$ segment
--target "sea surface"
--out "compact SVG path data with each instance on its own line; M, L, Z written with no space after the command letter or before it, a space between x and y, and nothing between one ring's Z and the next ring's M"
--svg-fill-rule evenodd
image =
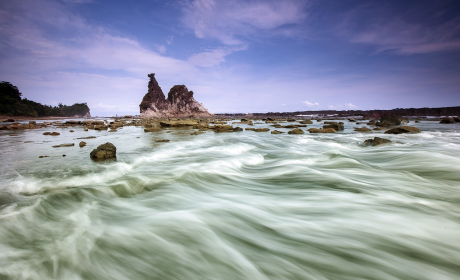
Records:
M268 132L207 133L194 136L191 129L173 129L145 134L143 127L129 126L114 132L52 127L18 131L0 131L0 279L162 279L204 280L209 279L319 279L391 279L437 280L460 279L460 124L440 124L428 121L409 124L423 130L420 134L387 135L382 132L363 133L353 132L353 128L363 126L345 121L345 130L336 134L273 135ZM117 147L117 161L95 162L88 157L93 148L110 141ZM395 142L387 145L364 148L362 141L376 136L385 137ZM52 148L61 143L76 143L73 147ZM42 135L46 131L58 131L60 136ZM157 139L171 139L169 143L156 143ZM88 143L83 149L77 145L82 140ZM94 136L98 138L80 140L76 138ZM253 127L269 127L268 124L257 124ZM316 122L307 128L321 126Z

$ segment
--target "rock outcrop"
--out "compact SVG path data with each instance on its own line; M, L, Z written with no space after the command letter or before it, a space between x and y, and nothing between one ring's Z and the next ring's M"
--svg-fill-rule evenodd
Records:
M363 145L366 146L376 146L389 143L392 143L392 141L388 139L378 137L374 137L374 139L368 139L364 141Z
M420 131L419 129L415 127L405 126L401 126L389 130L384 133L387 134L405 134L403 133L411 134L420 133Z
M185 85L176 85L172 87L166 99L161 88L155 78L155 74L153 73L148 75L150 79L148 86L148 92L144 97L140 105L140 113L141 118L155 118L178 117L208 117L213 116L204 106L193 98L193 91L189 91Z
M104 160L114 158L116 158L116 148L112 143L108 142L107 143L100 145L90 153L90 158L94 160Z

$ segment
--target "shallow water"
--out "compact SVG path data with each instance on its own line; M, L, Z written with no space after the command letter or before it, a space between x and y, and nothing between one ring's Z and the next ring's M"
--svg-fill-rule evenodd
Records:
M356 133L351 129L363 126L346 122L346 130L336 134L272 135L266 132L208 133L194 136L186 128L145 134L142 127L124 127L115 133L90 131L85 133L81 127L69 129L51 128L13 132L0 130L0 279L418 279L460 279L460 124L442 125L433 122L411 123L421 129L423 133L412 135L384 135L395 143L374 147L364 147L360 145L365 139L382 136L382 132ZM103 163L90 161L89 154L92 149L106 142L112 142L117 148L117 160ZM91 135L98 138L83 140L89 145L80 149L77 138ZM43 131L59 131L61 136L43 136ZM76 143L74 147L51 148L60 143ZM156 139L171 139L170 143L155 143Z

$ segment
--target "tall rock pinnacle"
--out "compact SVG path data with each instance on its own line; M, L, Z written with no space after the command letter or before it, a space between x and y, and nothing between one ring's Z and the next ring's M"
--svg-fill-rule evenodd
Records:
M155 74L153 73L147 75L150 79L148 86L148 92L144 97L140 105L141 118L152 118L175 117L207 117L212 116L204 106L193 98L193 92L188 90L185 85L177 85L173 86L168 94L168 98L166 100L161 88L155 78Z

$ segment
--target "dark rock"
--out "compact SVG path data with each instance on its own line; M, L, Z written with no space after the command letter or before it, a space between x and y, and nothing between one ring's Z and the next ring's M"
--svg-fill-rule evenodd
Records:
M43 158L48 157L50 156L39 156L39 158Z
M363 142L363 145L366 146L375 146L390 143L392 143L392 141L388 139L378 137L374 137L374 139L368 139Z
M79 144L80 147L82 147L86 146L87 143L83 141L82 140Z
M420 131L418 128L407 126L401 126L389 130L384 133L387 134L401 134L406 133L411 134L420 133Z
M114 158L116 158L116 148L112 143L108 142L107 143L100 145L90 153L90 158L94 159L95 160L104 160Z
M305 133L302 129L296 128L288 132L288 134L303 134Z
M287 121L288 122L295 122L296 120L292 118L288 118Z
M460 116L456 117L454 119L455 122L460 122Z
M454 118L445 117L438 123L445 124L451 124L455 123L455 122Z
M402 117L397 115L389 115L385 116L382 116L379 121L374 125L386 127L391 126L401 125L408 124L408 119Z
M155 78L155 74L153 73L148 75L150 79L148 86L148 92L144 97L140 105L141 118L176 117L208 117L212 116L204 106L193 98L193 92L188 90L185 85L177 85L173 86L168 94L168 98L166 100L161 88Z
M301 124L312 124L314 123L310 120L303 120L298 122Z
M159 140L155 140L155 142L161 142L159 143L164 142L170 142L170 140L168 139L157 139Z
M16 120L12 119L7 119L2 122L13 122Z
M240 127L236 127L232 129L234 130L232 131L237 132L242 131L244 130Z
M56 136L61 134L57 132L56 132L44 132L43 135L49 135Z

